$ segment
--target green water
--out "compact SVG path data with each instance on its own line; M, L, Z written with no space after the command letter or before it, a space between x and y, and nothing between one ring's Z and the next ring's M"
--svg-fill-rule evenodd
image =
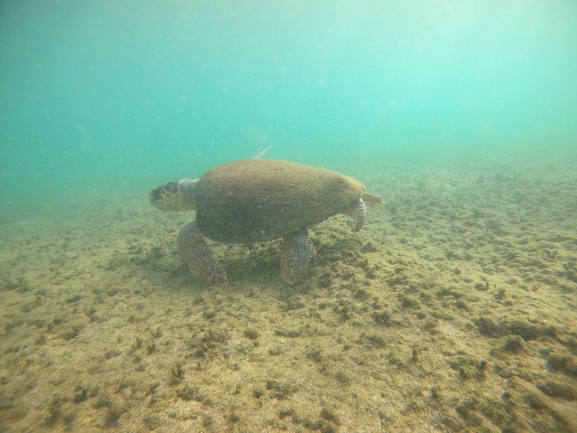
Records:
M0 0L0 432L8 432L323 432L516 432L569 433L577 431L577 122L577 2L570 0L410 0L406 1L330 0ZM196 253L205 264L212 253L227 274L228 286L211 285L186 267L177 245L178 232L195 218L193 212L161 212L148 204L149 190L172 179L200 177L205 170L227 161L250 157L271 146L265 158L289 160L337 170L361 181L384 205L368 204L365 226L354 233L350 215L337 215L307 229L316 252L301 280L289 285L280 273L288 250L284 240L233 246L197 236L183 251Z
M107 191L124 186L143 186L146 190L172 178L200 176L204 170L224 161L252 156L269 145L274 145L269 157L332 167L371 161L444 164L455 159L472 162L482 155L494 158L532 159L538 164L544 156L575 163L577 123L577 3L570 1L478 1L411 1L391 3L376 1L289 1L102 1L98 2L7 0L0 2L0 190L7 203L46 200L90 190Z

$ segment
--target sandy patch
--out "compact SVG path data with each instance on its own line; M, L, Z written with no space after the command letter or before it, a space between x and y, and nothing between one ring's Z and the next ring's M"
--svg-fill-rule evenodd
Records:
M148 206L146 189L92 203L71 204L65 208L39 204L33 211L4 215L1 223L0 362L0 430L10 432L35 431L98 431L105 429L127 432L236 431L408 432L449 431L577 431L577 172L519 167L498 167L414 169L409 166L388 166L374 162L354 171L340 170L363 181L373 193L383 196L386 205L369 208L368 225L359 233L351 233L349 217L337 216L310 230L318 253L304 282L289 287L280 276L278 242L250 245L213 245L214 251L229 275L229 286L214 288L191 276L176 252L176 231L194 217L189 213L164 214Z

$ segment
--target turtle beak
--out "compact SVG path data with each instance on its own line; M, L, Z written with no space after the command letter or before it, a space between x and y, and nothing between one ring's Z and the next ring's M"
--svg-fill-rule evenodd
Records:
M160 209L162 209L162 186L156 188L151 191L149 196L150 204L154 207Z
M194 198L189 191L196 182L195 180L181 179L182 180L168 182L152 190L149 195L149 199L152 206L163 211L181 211L194 210L195 208Z

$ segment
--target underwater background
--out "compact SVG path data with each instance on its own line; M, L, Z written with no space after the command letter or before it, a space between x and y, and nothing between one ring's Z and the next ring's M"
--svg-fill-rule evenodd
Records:
M218 2L193 1L144 2L4 1L0 6L1 166L3 195L18 200L77 195L88 188L103 190L122 184L155 184L169 178L200 176L204 170L225 161L249 157L271 144L276 147L271 157L317 164L368 155L388 161L441 162L458 156L473 160L479 155L511 159L561 154L560 161L574 160L577 112L577 6L571 1L494 2L410 1L393 4L371 1L350 2L258 1Z
M0 12L0 431L241 431L562 431L577 432L577 3L568 0L310 1L2 0ZM317 252L304 282L290 287L279 277L279 241L248 246L215 244L213 250L229 274L229 286L215 288L191 275L175 249L178 229L195 218L192 213L162 213L148 205L149 190L178 178L199 178L207 169L228 161L249 158L272 145L264 158L288 160L332 169L360 180L385 204L368 207L367 225L357 235L350 231L350 218L340 215L310 229Z

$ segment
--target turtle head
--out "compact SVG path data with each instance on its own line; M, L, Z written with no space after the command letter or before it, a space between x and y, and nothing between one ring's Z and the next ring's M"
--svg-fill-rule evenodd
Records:
M163 211L183 211L196 209L195 200L193 193L194 187L199 180L187 179L182 179L180 180L172 181L164 184L154 189L150 193L150 201L151 205Z

